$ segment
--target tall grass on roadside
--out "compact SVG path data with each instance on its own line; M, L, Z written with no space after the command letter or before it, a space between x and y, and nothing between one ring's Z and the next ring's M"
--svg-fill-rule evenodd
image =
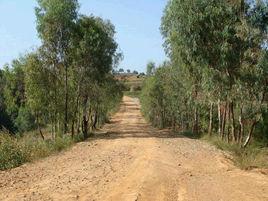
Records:
M224 151L229 151L232 155L232 159L235 165L241 168L241 169L248 170L256 168L268 168L268 148L260 146L261 145L255 145L254 143L246 148L242 148L238 146L235 144L231 144L227 143L216 137L213 137L205 136L201 139L203 139L210 142L216 146L218 148Z
M43 158L66 149L72 146L76 142L82 141L82 136L77 136L73 139L69 136L64 136L60 138L56 138L55 140L47 140L45 141L33 135L26 135L23 137L14 137L4 133L0 133L0 170L5 170L17 167L27 162L31 162L40 158Z
M25 158L25 154L23 152L23 148L16 138L14 138L14 139L6 134L1 134L0 137L0 170L10 169L11 168L19 166L26 162L28 160Z

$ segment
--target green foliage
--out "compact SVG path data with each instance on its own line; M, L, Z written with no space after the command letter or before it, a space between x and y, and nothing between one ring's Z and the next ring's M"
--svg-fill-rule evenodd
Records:
M197 135L201 132L211 133L217 129L221 139L247 146L253 137L261 139L256 133L263 129L261 135L264 136L264 123L267 106L267 64L266 35L267 19L266 15L268 4L260 1L254 5L248 2L234 1L230 2L222 0L218 1L209 0L186 1L182 0L170 0L167 5L162 20L161 30L165 41L164 45L166 52L170 59L170 63L166 63L159 67L152 76L146 80L141 99L143 112L153 125L160 127L173 127L173 129L186 130L192 128L192 132Z
M68 47L74 26L74 23L78 15L77 11L79 6L77 0L37 0L38 5L35 9L37 20L37 29L39 36L43 41L48 48L55 49L51 54L58 53L63 53L60 51L65 51Z
M24 154L21 146L18 142L17 139L11 137L5 134L0 134L0 170L3 170L13 168L21 165L27 161L27 160Z
M0 119L2 119L0 122L0 129L1 125L12 132L14 132L19 129L15 122L18 117L20 108L22 107L26 107L25 86L25 75L24 68L25 70L26 61L25 57L21 57L17 60L13 61L10 67L7 64L4 68L1 73L0 84L0 90L1 88L0 97L0 111L1 109Z
M146 116L154 125L159 127L160 128L164 127L164 124L163 113L165 109L164 107L163 100L164 95L163 92L163 87L162 82L163 84L161 77L155 76L153 77L149 77L145 82L141 97L142 105L142 112L147 115ZM157 70L156 74L159 75L158 72Z
M267 146L267 91L268 87L267 76L267 17L268 4L263 1L259 1L255 4L249 4L245 1L229 1L199 0L193 1L169 0L162 19L161 31L165 41L164 46L170 61L158 67L150 77L146 78L141 95L142 112L152 125L161 128L166 127L171 128L181 134L191 138L198 138L203 135L209 133L206 138L219 148L231 152L234 163L243 169L268 167L267 159L268 155Z
M83 133L83 139L87 138L88 134L104 124L113 110L118 107L123 95L123 85L113 77L112 72L122 57L115 39L115 26L108 20L104 20L98 17L81 15L78 12L79 5L77 0L37 0L37 6L35 10L37 20L37 30L42 44L36 51L25 55L4 68L0 73L0 129L4 127L13 132L21 134L22 138L15 138L4 136L0 145L0 149L4 151L0 152L0 169L5 169L15 167L38 158L47 156L52 153L60 151L81 140L81 133ZM42 139L34 137L26 132L37 130ZM50 131L51 137L47 132L43 134L43 128Z
M122 96L122 89L112 76L111 72L113 68L121 58L121 54L117 52L117 44L114 38L115 33L115 29L111 22L97 17L81 15L78 14L78 5L77 1L73 0L60 1L56 0L50 1L44 0L40 0L36 9L37 23L37 29L42 40L42 45L39 50L26 56L25 81L27 101L27 107L29 107L34 115L39 129L44 125L50 124L53 138L58 133L76 132L79 133L81 128L86 136L87 130L104 123L110 110L119 102Z
M149 76L153 75L153 74L156 69L156 64L153 62L149 62L147 65L146 72L147 76Z
M11 118L8 114L6 110L6 107L4 97L4 90L6 81L5 79L4 72L5 71L0 69L0 130L2 126L3 127L13 132L14 130L14 126L12 120L11 122Z
M3 91L4 93L3 95L6 107L6 110L13 120L17 119L18 112L20 107L25 105L26 100L25 95L25 86L24 79L25 75L24 72L25 60L22 56L19 60L15 60L12 62L11 69L9 66L5 66L4 73L5 83Z
M19 110L18 115L15 121L15 125L18 129L18 132L21 133L22 133L36 129L35 120L35 119L31 112L28 108L24 107L20 107Z
M142 111L146 118L152 122L156 126L161 128L166 127L175 126L175 124L185 122L184 124L189 124L185 121L190 121L190 119L186 119L187 112L190 108L187 98L189 97L186 92L182 82L181 84L181 75L179 69L172 67L170 63L166 62L155 71L155 75L147 78L144 84L141 95Z
M76 142L82 141L82 135L77 135L74 140L69 136L58 137L54 140L47 140L45 141L38 137L33 133L22 137L12 137L4 133L0 133L0 170L4 170L13 168L17 167L27 162L31 162L38 159L46 157L54 153L57 153L67 149L72 146Z

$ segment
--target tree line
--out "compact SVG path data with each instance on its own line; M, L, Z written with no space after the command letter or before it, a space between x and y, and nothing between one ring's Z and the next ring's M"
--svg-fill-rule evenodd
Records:
M235 0L231 1L221 0L197 0L193 1L179 0L169 0L165 9L162 19L161 32L164 39L164 47L169 60L154 70L152 63L148 67L151 75L146 79L141 97L143 114L157 127L170 127L181 130L189 130L196 135L207 133L211 136L215 135L225 141L245 147L254 139L267 144L268 140L267 129L268 121L267 102L268 68L267 34L268 30L268 5L266 1L257 1Z
M122 87L120 83L113 78L112 71L114 67L116 67L123 55L118 51L118 46L115 40L115 27L111 22L92 15L88 16L79 14L79 4L77 0L37 0L38 5L35 10L38 34L42 44L34 51L14 60L11 65L5 65L2 71L0 69L0 127L7 130L11 133L22 133L33 129L37 129L44 140L45 137L42 128L48 128L53 138L69 133L73 135L83 133L86 139L91 131L106 122L108 113L120 102L122 95Z

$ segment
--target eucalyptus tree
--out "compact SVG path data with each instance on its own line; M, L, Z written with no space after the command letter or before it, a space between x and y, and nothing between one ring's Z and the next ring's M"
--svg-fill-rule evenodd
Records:
M97 101L100 97L98 96L100 88L101 83L104 82L105 78L107 74L111 73L114 63L118 56L117 51L117 44L114 38L115 32L114 27L110 21L105 21L100 18L94 17L81 16L77 23L76 30L76 34L74 38L74 42L75 44L73 48L74 53L73 66L73 71L75 78L76 93L78 98L80 99L76 100L82 104L83 112L83 126L82 126L85 137L87 137L88 127L89 121L91 115L97 116L99 106ZM78 108L74 110L77 112L79 110Z
M21 56L19 59L13 60L12 64L5 66L4 70L4 74L5 82L3 89L3 103L4 109L3 114L8 114L6 117L11 120L13 126L9 126L10 131L17 131L21 133L31 130L35 128L34 117L27 106L27 98L25 92L25 69L27 64L27 60L26 56Z
M154 71L155 73L156 68L156 64L155 63L151 61L150 63L149 61L146 67L146 72L147 76L153 75Z
M238 14L241 8L241 4L229 3L223 0L219 1L210 0L206 1L202 0L194 1L173 0L168 3L162 23L162 33L166 40L165 41L166 50L173 61L183 63L182 67L185 66L186 70L186 77L190 78L191 84L193 87L193 95L195 100L200 100L200 93L207 93L203 89L201 80L205 80L205 84L211 83L214 88L213 95L217 95L219 106L222 99L225 103L225 107L230 107L234 104L231 92L237 78L239 69L241 65L241 58L243 54L245 44L243 38L239 37L237 26L243 23ZM219 131L223 136L223 128L220 121L222 114L219 114ZM213 103L215 100L208 98L211 105L211 110L213 110ZM211 131L212 124L210 120L209 126ZM210 110L211 118L213 113ZM209 88L209 94L212 95ZM210 82L206 82L207 78Z
M64 80L64 122L63 120L64 128L64 132L66 133L68 129L68 105L69 101L68 86L68 80L70 64L70 52L72 37L74 30L75 24L77 20L78 14L78 8L79 6L77 0L37 0L38 4L36 8L37 25L37 29L40 38L42 42L42 47L44 55L47 65L60 77L58 81ZM56 85L60 88L61 83ZM56 91L54 95L57 95Z
M145 81L141 96L142 107L142 111L145 115L147 119L151 121L153 125L157 127L162 128L167 127L170 122L170 117L169 113L170 113L169 107L166 106L170 104L167 97L171 94L167 93L169 92L166 88L166 84L168 80L168 71L170 70L169 66L165 65L161 66L155 70L154 75L148 76Z
M0 68L0 129L7 129L11 132L14 132L14 126L12 121L6 110L6 106L4 96L4 90L6 83L5 74L4 70L1 70Z
M158 123L158 116L159 118L158 111L162 108L159 108L159 102L160 97L159 97L162 93L163 92L159 86L159 83L157 83L156 78L155 76L149 76L151 77L147 77L144 83L141 94L141 101L142 105L141 109L143 114L144 114L146 119L151 122L153 126L158 127L160 127Z
M86 138L88 134L88 129L94 129L101 125L106 120L109 113L119 102L122 97L122 86L113 78L112 71L122 57L122 54L118 52L118 46L115 40L115 27L111 22L97 17L80 15L78 13L78 4L77 0L37 0L38 5L35 10L37 21L37 30L42 43L37 50L18 59L13 61L11 65L7 65L0 73L0 127L5 126L14 131L13 127L22 132L38 128L41 136L44 140L42 129L51 126L52 139L56 137L56 134L67 133L70 124L72 127L72 134L75 135L75 125L79 134L81 128ZM10 127L8 119L11 119L12 124Z
M3 93L4 100L6 107L6 109L11 118L14 122L18 115L20 107L24 107L26 102L25 91L25 84L24 79L25 75L24 71L25 63L25 58L21 57L20 59L14 60L13 61L11 65L12 66L6 65L4 68L5 86L4 84Z
M168 116L173 118L171 111L179 111L183 114L182 109L170 109L187 105L186 116L192 112L188 120L193 119L193 131L197 133L201 127L205 127L205 131L211 134L216 127L215 119L217 119L219 136L228 141L240 143L244 140L243 146L247 145L252 137L253 130L261 119L262 114L266 108L267 72L267 22L268 6L265 1L252 2L241 0L230 1L202 0L191 1L177 0L169 0L162 19L161 31L165 41L164 46L167 54L170 58L172 67L162 68L156 71L155 75L146 81L143 95L149 99L142 98L144 104L150 118L155 119L157 115L149 113L162 108L169 113ZM176 94L180 91L185 98L181 99ZM216 102L218 105L217 118L214 109ZM244 131L248 132L247 137L243 136ZM205 122L207 127L199 123ZM177 102L172 100L177 96ZM163 104L158 104L160 99ZM179 87L186 90L178 90Z
M0 107L1 109L4 103L3 94L3 92L5 83L4 72L4 71L0 69Z
M27 63L25 71L26 72L25 81L26 94L27 100L27 104L35 116L39 132L42 138L44 139L43 133L41 129L43 125L50 123L52 127L52 138L54 138L54 132L53 128L55 119L53 117L53 113L55 109L51 100L53 97L50 92L53 82L51 84L50 76L51 72L46 68L42 62L41 56L38 51L37 53L32 53L27 56Z
M2 115L5 111L4 96L3 90L4 92L5 82L4 71L0 69L0 112L1 110L0 117L0 127L3 123L2 124L3 118L2 116L4 115Z

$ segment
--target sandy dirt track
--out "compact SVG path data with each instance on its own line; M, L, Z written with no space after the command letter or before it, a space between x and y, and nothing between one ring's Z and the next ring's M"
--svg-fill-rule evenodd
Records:
M232 165L226 158L223 153L207 143L197 140L172 135L167 131L160 131L147 124L141 115L139 101L129 97L124 97L120 110L104 128L94 138L76 145L66 152L41 160L31 164L27 164L9 171L0 172L0 200L34 200L38 201L47 200L52 200L111 201L208 201L268 201L268 176L254 171L248 172L240 170Z

